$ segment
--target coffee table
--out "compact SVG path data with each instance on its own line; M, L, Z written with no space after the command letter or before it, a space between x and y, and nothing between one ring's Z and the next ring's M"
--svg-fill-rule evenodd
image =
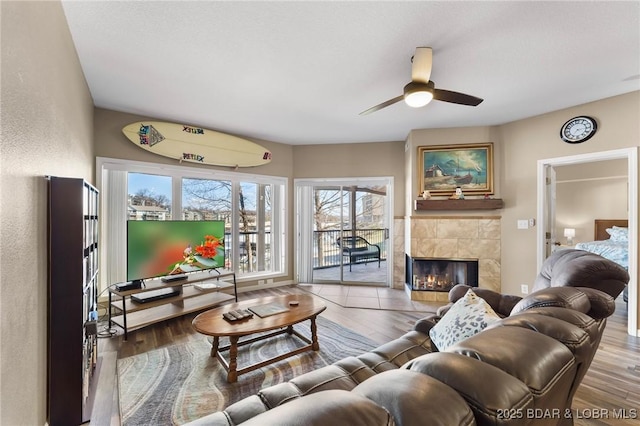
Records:
M292 294L288 295L265 297L230 304L206 311L196 316L192 323L194 329L200 333L213 337L211 356L217 357L220 362L227 372L227 381L231 383L236 382L239 375L246 373L294 355L310 350L319 351L317 335L316 316L326 309L325 304L318 298L311 295L301 294ZM285 333L297 336L307 344L291 351L243 368L238 368L237 361L238 347ZM254 316L250 318L232 322L223 319L223 313L234 310L245 309L274 303L287 307L288 311L264 317ZM311 323L311 340L298 333L292 326L309 319ZM266 332L275 331L248 339L240 342L239 338L253 334ZM228 337L231 344L220 347L219 342L220 337ZM222 352L229 349L229 362L223 357ZM299 302L294 307L290 302Z

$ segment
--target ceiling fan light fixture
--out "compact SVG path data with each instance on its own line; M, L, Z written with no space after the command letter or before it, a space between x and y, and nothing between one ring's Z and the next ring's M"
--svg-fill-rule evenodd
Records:
M433 93L426 91L417 91L405 95L405 103L411 107L417 108L422 107L428 104L433 98Z
M433 98L433 88L434 86L432 82L426 84L422 83L411 82L405 86L404 91L404 97L405 103L411 107L417 108L422 107L428 104Z

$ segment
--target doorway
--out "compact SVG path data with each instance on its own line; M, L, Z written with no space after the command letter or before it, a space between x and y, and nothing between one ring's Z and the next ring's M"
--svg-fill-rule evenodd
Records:
M392 258L392 248L388 241L391 234L392 178L352 178L344 179L297 180L295 184L297 213L296 224L297 231L296 252L297 275L299 282L359 285L390 286L392 271L387 260Z
M639 336L637 311L638 307L637 299L638 293L638 260L637 256L638 244L638 148L630 148L587 154L542 160L538 160L537 183L537 216L540 220L537 235L537 270L541 269L542 264L550 252L551 244L556 242L558 238L555 234L556 205L557 183L555 177L557 168L564 166L572 166L582 164L591 164L614 160L625 160L627 164L627 213L629 232L629 254L629 269L630 281L628 285L628 335Z

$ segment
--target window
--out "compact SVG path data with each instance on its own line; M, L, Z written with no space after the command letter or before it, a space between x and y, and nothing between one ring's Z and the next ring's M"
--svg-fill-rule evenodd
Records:
M103 231L107 237L102 239L106 253L111 253L103 261L107 273L103 275L102 289L117 282L126 281L126 220L225 220L225 266L236 271L238 278L281 275L286 273L285 246L284 248L286 178L207 170L199 168L153 164L111 159L98 158L98 168L101 172L99 185L102 189L102 207L104 212Z
M171 178L167 176L163 176L148 174L130 172L127 179L128 185L128 207L127 216L128 220L171 220Z
M272 186L253 182L239 182L238 207L239 214L238 229L239 240L238 253L239 266L242 272L258 272L271 271L271 246L272 200L271 195L273 191Z

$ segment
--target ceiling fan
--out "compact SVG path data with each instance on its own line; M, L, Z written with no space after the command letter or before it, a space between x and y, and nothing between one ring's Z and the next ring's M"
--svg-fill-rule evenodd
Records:
M360 113L360 115L364 115L369 114L391 105L404 99L409 106L417 108L427 105L432 99L452 103L471 106L477 106L484 100L467 94L441 89L436 89L433 81L429 81L432 67L432 49L429 47L418 47L412 59L412 77L411 82L404 87L404 94L379 104Z

